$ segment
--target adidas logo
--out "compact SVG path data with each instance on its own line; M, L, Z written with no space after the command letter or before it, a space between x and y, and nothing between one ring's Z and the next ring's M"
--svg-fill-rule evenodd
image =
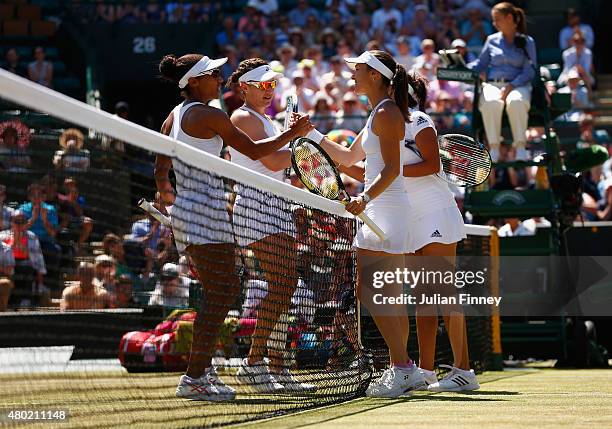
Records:
M435 237L440 238L442 237L441 233L437 230L435 230L431 235L430 237L434 238Z
M417 125L421 125L426 124L428 123L426 119L424 117L420 116L417 119Z

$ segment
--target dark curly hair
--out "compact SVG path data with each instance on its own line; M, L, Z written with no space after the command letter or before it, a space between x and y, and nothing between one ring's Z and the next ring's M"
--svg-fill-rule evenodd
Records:
M197 54L189 54L178 57L173 54L166 54L159 63L159 71L161 75L165 80L178 84L181 78L199 61L203 58L203 55ZM188 92L188 86L180 90L183 91Z
M424 112L426 108L427 95L428 93L427 86L429 82L425 77L416 72L407 74L408 83L414 91L414 96L411 96L408 92L408 105L410 108L414 108L418 107L419 110Z

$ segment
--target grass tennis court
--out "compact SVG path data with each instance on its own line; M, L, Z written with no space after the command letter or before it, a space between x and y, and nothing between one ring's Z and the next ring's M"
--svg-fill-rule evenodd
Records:
M468 394L439 393L433 394L424 392L397 400L360 398L343 404L232 427L283 428L311 427L322 428L409 427L413 428L464 427L500 428L507 427L612 427L612 370L564 370L544 369L522 371L488 372L479 376L481 390ZM69 424L54 425L60 427L193 427L234 422L244 413L264 415L279 410L278 402L273 406L272 397L240 395L236 402L220 404L186 401L172 397L176 384L177 374L150 374L138 375L100 374L95 376L90 373L85 376L74 375L38 376L24 384L22 379L4 377L0 379L1 388L0 401L4 406L20 406L29 408L64 408L70 411ZM292 401L288 396L283 399L283 409L288 410L301 399L296 395ZM51 427L46 423L27 427Z

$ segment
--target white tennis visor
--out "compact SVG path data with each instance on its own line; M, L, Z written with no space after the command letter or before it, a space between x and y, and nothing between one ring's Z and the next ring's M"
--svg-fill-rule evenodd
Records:
M209 71L216 69L220 67L227 62L228 58L226 57L218 59L211 59L207 56L203 56L195 65L190 68L180 80L178 84L179 88L186 88L189 78L198 76L203 74Z
M390 80L393 78L394 74L388 67L384 65L381 61L368 51L364 51L359 57L347 58L345 60L348 65L351 69L355 69L355 64L366 64L379 72L384 76Z
M271 65L263 65L256 68L245 73L239 78L239 82L263 82L268 81L282 77L283 75L272 70Z

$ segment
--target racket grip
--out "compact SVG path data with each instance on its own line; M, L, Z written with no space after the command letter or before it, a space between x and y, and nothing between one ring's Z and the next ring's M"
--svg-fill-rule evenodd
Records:
M381 241L386 241L388 238L384 231L366 215L363 212L356 216L366 225L378 236Z
M166 226L171 227L171 222L170 218L161 213L160 211L147 201L143 198L141 198L138 203L138 207L147 212L148 213L162 224Z

